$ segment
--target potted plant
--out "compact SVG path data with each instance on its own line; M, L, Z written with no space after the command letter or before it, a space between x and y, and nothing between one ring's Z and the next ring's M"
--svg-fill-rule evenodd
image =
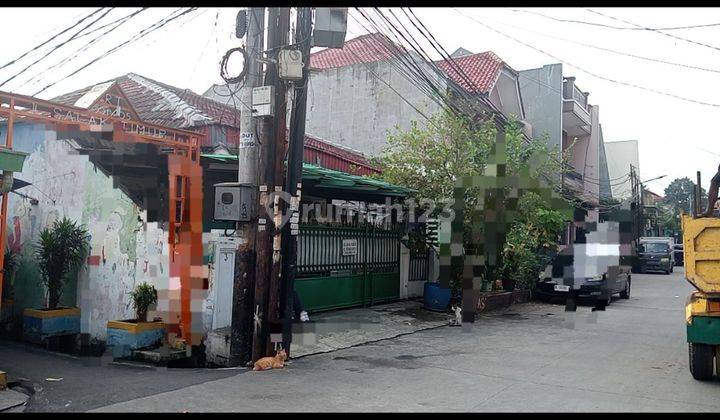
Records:
M157 303L157 289L152 285L145 282L137 285L130 294L135 313L135 319L112 321L107 322L107 346L111 348L113 356L117 358L132 356L132 351L154 346L162 343L165 336L166 328L165 324L160 321L147 322L147 314L149 307Z
M71 277L75 276L84 263L89 250L89 236L87 231L84 227L69 219L65 218L54 222L52 226L44 228L40 234L40 238L35 250L35 255L47 293L46 307L38 309L26 308L23 313L23 337L30 342L43 343L47 338L71 335L80 333L80 309L76 307L63 307L59 306L64 286Z
M10 248L6 248L3 266L3 276L4 278L2 294L2 302L0 306L0 325L2 328L2 333L11 332L14 328L13 306L14 302L14 293L13 280L14 274L17 268L19 258L17 253Z

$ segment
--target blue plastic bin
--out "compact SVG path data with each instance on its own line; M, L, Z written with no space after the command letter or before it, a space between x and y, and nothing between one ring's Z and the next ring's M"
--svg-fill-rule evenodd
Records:
M424 286L424 304L426 309L437 311L446 311L451 299L451 292L450 288L442 288L438 282L427 282Z

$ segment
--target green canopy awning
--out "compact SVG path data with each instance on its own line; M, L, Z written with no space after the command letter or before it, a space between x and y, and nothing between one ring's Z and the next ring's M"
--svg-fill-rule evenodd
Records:
M303 163L302 174L303 180L312 180L314 188L343 189L388 196L398 196L403 197L408 195L415 190L364 176L353 175L338 171L325 168L307 163ZM222 154L201 154L201 157L226 163L237 163L238 159L237 156Z

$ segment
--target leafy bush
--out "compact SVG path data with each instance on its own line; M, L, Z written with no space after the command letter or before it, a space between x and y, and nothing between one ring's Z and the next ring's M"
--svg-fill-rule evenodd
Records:
M388 136L388 146L383 155L373 161L382 169L382 173L374 176L390 183L409 186L415 190L410 197L424 209L432 209L427 216L434 217L449 210L448 201L454 197L456 181L467 176L484 175L498 134L496 124L491 121L482 122L447 111L434 114L423 128L414 121L408 130L397 129ZM523 134L523 125L513 117L505 127L506 156L507 160L506 174L511 176L519 174L536 155L547 155L534 176L543 175L550 184L557 184L564 169L559 163L565 160L559 150L549 148L544 137L527 140ZM463 233L464 251L468 254L477 254L477 249L470 249L477 242L472 238L484 228L482 212L464 211L463 220L459 220ZM455 296L461 291L463 264L456 258L450 273L442 274L448 277ZM466 209L476 209L483 198L484 188L469 187L462 198ZM483 284L490 280L499 278L496 266L492 272L486 271L483 275ZM423 206L423 201L433 203Z
M133 305L136 312L136 322L147 322L147 312L149 307L157 302L157 291L155 287L145 282L137 285L134 290L130 293Z
M17 268L19 261L19 255L10 248L6 248L4 256L3 271L4 282L3 283L3 298L8 299L12 299L13 295L12 276Z
M88 232L84 227L67 218L55 221L50 228L46 227L41 231L35 254L37 258L43 281L47 289L48 297L48 309L56 309L62 294L62 290L70 275L76 273L83 265L89 250Z
M565 225L565 219L561 212L551 209L537 194L529 193L520 198L518 205L519 215L507 235L502 257L501 271L504 278L509 280L514 287L525 290L532 289L540 271L550 262L557 249L557 240Z

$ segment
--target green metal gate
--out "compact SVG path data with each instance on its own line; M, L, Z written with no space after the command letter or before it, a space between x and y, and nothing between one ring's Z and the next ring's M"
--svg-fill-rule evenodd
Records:
M351 226L301 225L298 238L297 275L295 282L295 287L307 311L318 311L364 305L370 305L399 298L400 240L403 234L401 229L383 229L371 225Z

